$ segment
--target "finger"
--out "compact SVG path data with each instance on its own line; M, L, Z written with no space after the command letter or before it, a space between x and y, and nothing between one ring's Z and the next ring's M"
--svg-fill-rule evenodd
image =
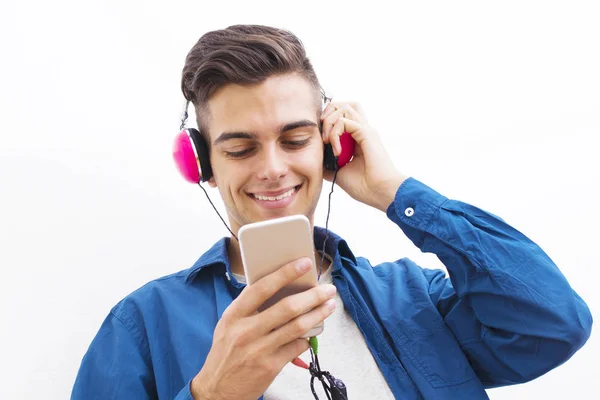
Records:
M333 147L334 145L334 152L337 157L341 152L341 147L340 136L347 132L352 135L352 136L356 142L360 139L360 133L363 127L360 123L354 120L344 117L340 117L329 133L329 140Z
M358 103L346 103L342 106L337 108L336 112L337 111L343 110L343 113L345 117L350 118L359 122L366 122L366 118L365 117L358 107Z
M246 287L238 297L226 311L227 316L231 315L235 317L244 317L255 314L258 308L282 288L310 270L312 267L312 262L305 257L285 265L274 272L262 278L253 284Z
M336 106L332 106L328 111L322 118L322 127L323 131L322 132L324 137L328 137L328 135L332 127L335 123L339 117L340 113L340 108ZM343 115L343 112L340 114Z
M322 113L322 119L324 119L330 115L332 113L340 109L344 108L348 106L352 107L354 104L358 104L359 103L354 103L339 101L332 101L328 103L328 104L325 108Z
M329 138L329 133L337 120L337 118L331 118L331 115L327 117L322 121L322 134L323 138L328 140ZM334 110L334 114L338 111Z
M324 109L321 115L321 120L324 120L326 117L337 109L336 103L331 102L330 101Z
M324 136L329 136L330 131L337 121L341 118L347 118L355 121L361 123L366 123L366 119L364 117L348 104L343 105L345 106L339 108L327 116L323 121L323 132Z
M331 130L328 136L329 141L332 145L335 157L341 155L341 147L340 136L344 133L345 129L345 123L343 118L339 118Z
M267 336L267 340L271 340L274 346L283 346L291 342L296 339L300 338L323 321L335 311L335 299L328 299L325 303L310 311L295 318L279 328L273 331Z
M271 332L274 329L282 326L297 317L310 311L323 304L334 296L336 292L335 286L328 284L316 287L297 294L289 296L281 300L271 307L254 317L260 321L255 325L262 327L265 333Z
M275 352L276 362L284 365L298 357L305 352L310 348L310 344L308 339L301 338L292 341L282 346Z
M332 144L335 156L340 156L342 149L340 137L346 132L350 134L359 147L365 138L365 133L364 126L353 120L341 117L338 121L329 134L329 140ZM357 147L354 154L361 154L361 149Z
M338 112L342 112L348 117L361 121L366 121L366 117L359 103L353 102L332 102L327 107L322 114L321 117L323 120Z

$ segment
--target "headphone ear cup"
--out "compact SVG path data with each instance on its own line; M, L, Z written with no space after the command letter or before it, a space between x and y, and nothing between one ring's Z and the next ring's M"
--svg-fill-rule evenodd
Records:
M182 130L176 137L173 146L173 157L177 168L186 181L193 183L198 183L206 181L212 177L212 171L209 158L208 151L205 141L196 129L190 128Z
M210 163L210 159L208 145L203 137L197 129L193 128L188 128L189 133L196 150L196 153L200 166L201 181L204 182L209 180L212 176L212 168Z
M199 165L194 146L187 130L182 130L176 135L173 145L173 150L172 152L174 161L178 170L185 180L191 183L199 183L201 178Z
M324 147L324 155L323 160L325 169L331 171L335 171L337 168L337 160L334 154L332 146L330 143L326 143Z

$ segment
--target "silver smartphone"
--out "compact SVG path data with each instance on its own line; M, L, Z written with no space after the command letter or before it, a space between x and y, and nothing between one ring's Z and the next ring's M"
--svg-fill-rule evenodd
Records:
M303 257L309 258L312 262L313 268L308 272L280 290L260 307L259 311L269 308L283 298L312 288L318 285L317 271L315 261L313 235L308 218L303 215L295 215L243 225L238 232L242 261L244 268L247 284L251 285L263 277L275 271L288 263ZM324 323L322 322L304 335L306 338L316 336L324 330Z

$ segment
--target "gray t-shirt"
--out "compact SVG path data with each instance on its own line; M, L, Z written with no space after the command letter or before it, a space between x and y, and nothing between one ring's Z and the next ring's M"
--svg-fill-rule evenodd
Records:
M395 400L360 331L350 315L345 309L338 292L335 297L336 307L335 312L326 319L324 331L318 336L319 344L319 359L322 370L327 370L334 376L342 380L346 385L349 400L363 399L382 400ZM306 370L288 363L265 392L264 400L314 400L310 387L310 373ZM319 284L332 283L331 268L327 269L320 277ZM327 399L321 383L315 378L314 388L320 399ZM308 351L300 356L306 363L310 364L310 352ZM236 279L241 282L245 282L245 277L235 274Z

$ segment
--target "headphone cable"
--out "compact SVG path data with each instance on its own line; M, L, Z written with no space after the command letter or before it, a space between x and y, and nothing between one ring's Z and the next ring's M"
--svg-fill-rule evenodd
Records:
M200 182L198 184L200 187L204 192L208 200L213 208L214 209L221 220L233 237L239 242L239 240L237 237L231 230L220 214L215 206L211 200L207 192Z
M330 213L331 209L331 199L334 189L338 171L339 171L339 168L336 168L334 175L330 192L328 198L328 207L326 219L325 230L325 238L323 244L321 262L320 262L318 279L319 281L322 273L322 268L326 252L326 245L329 234L328 226ZM336 162L337 165L337 159Z
M326 244L329 234L328 227L329 218L331 209L331 197L333 193L337 176L338 168L335 170L334 177L332 183L331 190L328 197L328 207L326 219L325 233L325 237L322 250L322 256L320 264L319 273L319 279L322 272L322 267L324 260L325 256ZM224 220L212 201L206 190L202 185L201 182L198 182L198 186L202 189L206 196L206 197L213 208L227 229L235 239L239 241L238 237L233 233L227 224Z

